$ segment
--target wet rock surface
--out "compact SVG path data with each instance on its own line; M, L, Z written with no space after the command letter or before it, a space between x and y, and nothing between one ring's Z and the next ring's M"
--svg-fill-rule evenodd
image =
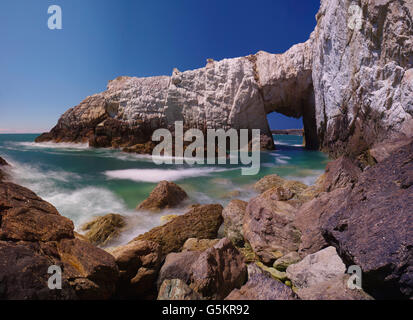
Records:
M84 236L89 241L93 244L96 245L106 246L119 237L123 228L127 225L124 217L118 214L109 214L101 217L98 217L90 222L87 223L81 227L82 231L86 232Z
M151 193L148 198L138 205L136 209L141 210L158 211L162 209L167 209L176 207L189 197L184 190L176 184L172 182L165 181L161 181L154 189Z

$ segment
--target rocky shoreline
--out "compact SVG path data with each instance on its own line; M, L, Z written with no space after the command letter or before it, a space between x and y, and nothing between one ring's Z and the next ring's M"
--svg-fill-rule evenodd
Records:
M103 250L90 243L102 244L118 236L125 224L114 214L97 219L88 229L95 231L83 236L76 234L72 222L61 216L53 206L39 198L29 190L4 180L0 184L0 276L1 281L0 299L159 299L163 300L234 299L275 300L316 299L408 299L413 297L413 266L412 262L413 224L411 209L413 202L413 139L409 139L399 148L391 151L393 144L388 145L388 157L369 165L344 157L329 163L325 173L310 187L298 182L286 180L274 175L264 177L254 185L259 195L248 202L234 199L224 208L220 205L193 205L181 214L170 218L170 221L143 234L122 246ZM185 192L177 185L166 181L159 184L144 203L149 210L179 207L185 199ZM50 265L60 265L63 273L63 290L49 290L47 286L47 270ZM350 290L347 283L350 276L346 272L351 265L359 265L363 272L363 290Z

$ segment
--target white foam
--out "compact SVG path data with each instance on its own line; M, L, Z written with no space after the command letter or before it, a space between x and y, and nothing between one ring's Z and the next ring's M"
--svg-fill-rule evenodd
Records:
M162 180L175 181L181 180L186 178L190 178L202 176L207 176L213 173L226 171L229 170L235 170L233 169L202 168L190 168L186 169L135 169L117 170L105 171L105 175L110 179L130 180L138 182L149 182L154 183L162 181Z
M89 149L89 147L88 143L64 143L44 142L40 143L32 142L16 142L12 143L14 144L21 147L32 149L37 149L41 148L46 149L64 149L69 151L72 150L80 150Z

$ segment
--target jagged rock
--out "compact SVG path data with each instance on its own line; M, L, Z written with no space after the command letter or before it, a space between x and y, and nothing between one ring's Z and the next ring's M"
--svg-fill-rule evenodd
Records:
M120 272L120 278L117 291L117 295L122 298L137 298L146 299L156 297L156 280L162 259L160 246L157 243L148 241L141 241L133 241L124 246L119 247L112 251L112 255L114 256Z
M315 95L317 128L323 149L335 156L344 154L357 155L371 146L399 132L405 123L412 118L411 98L413 94L412 90L413 46L413 33L412 24L413 8L410 1L375 1L363 0L356 3L350 0L323 0L317 16L317 26L312 36L313 41L313 82ZM359 19L355 19L359 13Z
M230 240L223 238L218 244L202 253L199 257L192 265L190 270L191 274L190 283L190 287L203 296L203 297L215 299L224 299L234 288L239 288L244 284L247 277L247 269L243 257L239 252L232 244Z
M280 271L284 272L290 265L298 263L300 260L301 262L301 258L297 252L291 252L281 258L276 260L273 265L274 268Z
M269 190L273 188L282 187L286 187L286 183L287 184L291 192L295 193L296 192L301 192L307 188L308 186L297 181L293 181L285 179L281 177L276 174L272 174L264 177L257 182L254 186L254 188L257 192L262 193Z
M302 288L296 291L296 293L300 299L305 300L372 300L374 299L362 290L356 289L349 289L347 282L348 282L350 276L344 274L333 278L333 279L319 283L306 288Z
M160 271L157 283L159 287L166 280L179 279L188 284L190 288L204 298L211 299L224 299L232 289L241 287L244 283L246 278L246 266L243 257L228 239L224 238L212 247L203 252L197 251L188 251L177 253L172 253L167 256L165 262Z
M324 174L324 178L322 182L321 187L324 192L329 192L335 189L339 188L352 187L361 173L361 169L356 165L354 161L346 157L340 157L338 160L332 161L328 163Z
M0 166L4 166L8 165L7 161L0 157Z
M6 166L8 166L8 164L4 159L0 157L0 182L5 179L7 175L6 174L4 171L2 171L1 167Z
M363 272L363 288L375 298L396 298L413 296L413 250L411 245L413 241L413 221L412 217L413 197L412 187L413 183L413 139L409 143L393 153L383 161L367 169L359 176L358 181L350 192L344 193L330 200L336 202L335 206L328 204L330 212L328 221L323 219L322 228L323 235L330 244L336 246L340 255L347 265L359 265Z
M179 186L172 182L165 181L161 181L153 190L147 199L145 200L137 206L137 210L143 210L156 211L162 209L167 209L176 207L180 204L188 197L185 191Z
M144 234L137 237L136 240L147 240L155 242L159 244L161 248L163 256L165 256L171 252L177 252L181 250L186 240L190 238L209 239L216 239L218 230L220 227L223 221L221 213L223 209L221 205L215 204L217 205L197 205L192 207L192 209L185 214L177 217L171 221L161 226L155 228Z
M185 283L189 283L191 275L191 267L194 262L200 257L201 252L195 251L186 251L188 252L172 253L168 254L162 267L159 273L159 276L157 281L158 289L165 280L179 279L183 280Z
M85 236L92 244L106 246L112 241L118 238L122 230L126 225L125 218L118 214L110 214L97 218L92 221L87 223L81 227L81 230L86 232Z
M301 262L289 266L286 271L288 278L292 280L293 285L297 288L307 288L317 284L319 284L332 279L345 273L346 272L346 268L343 262L337 253L335 247L328 247L316 253L306 256Z
M301 234L293 225L296 209L286 202L276 201L271 198L271 189L269 194L268 191L250 201L247 207L243 223L243 231L245 239L249 242L255 253L261 258L264 263L270 263L288 253L292 251L297 251L300 243Z
M230 240L236 245L242 246L244 242L243 231L243 221L247 205L247 202L239 200L232 200L223 210L222 214L224 221L224 232L226 237Z
M0 299L108 299L113 295L118 276L118 270L113 257L104 251L95 247L89 243L75 238L73 224L69 219L62 217L52 205L42 200L29 190L11 183L1 182L0 187L0 283ZM50 290L47 285L49 280L48 268L53 265L59 266L62 271L62 290Z
M201 296L191 289L186 283L179 279L174 279L170 280L165 280L160 287L158 296L158 300L202 300Z
M219 239L201 239L191 238L187 240L183 246L182 251L204 251L212 247L219 242Z
M239 289L234 289L224 300L297 300L297 297L292 290L281 282L274 279L267 275L263 272L256 266L252 264L248 266L248 277L249 279L247 283Z

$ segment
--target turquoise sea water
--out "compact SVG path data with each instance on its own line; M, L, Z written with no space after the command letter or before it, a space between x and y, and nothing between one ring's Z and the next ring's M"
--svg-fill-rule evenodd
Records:
M55 205L61 214L73 220L76 227L96 216L111 213L119 213L129 217L129 230L122 235L121 244L161 223L161 216L168 214L181 214L185 212L185 208L156 213L138 212L134 210L137 204L146 198L159 181L164 180L174 181L186 190L190 198L187 204L198 203L216 203L227 204L231 199L228 193L237 191L237 198L247 200L256 195L251 186L263 176L275 173L286 178L298 180L311 185L324 170L329 158L321 152L305 150L301 145L304 138L297 136L275 136L277 151L261 153L261 170L257 176L242 176L240 166L202 165L165 165L159 166L153 163L150 157L124 153L117 150L107 149L93 149L81 144L61 144L45 143L37 144L33 142L37 135L29 134L1 134L0 139L0 155L12 165L9 171L13 181L31 189L44 199Z

